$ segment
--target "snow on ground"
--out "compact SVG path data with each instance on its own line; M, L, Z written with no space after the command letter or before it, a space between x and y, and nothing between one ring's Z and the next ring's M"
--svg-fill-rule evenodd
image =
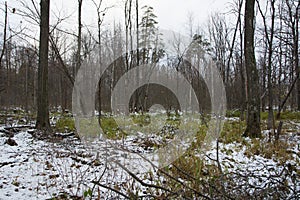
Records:
M105 151L100 155L86 149L77 138L73 138L65 139L65 141L58 141L48 142L35 139L27 131L23 131L16 134L13 138L19 146L11 146L4 144L7 139L4 134L0 133L0 200L15 199L48 199L63 193L67 193L73 196L83 196L84 193L94 186L91 181L96 180L103 175L99 183L113 188L123 184L130 184L131 178L129 175L112 163L108 163L106 166L104 161ZM124 143L134 151L143 152L145 149L136 145L131 137ZM102 187L100 191L96 191L102 197L116 196L116 194ZM123 152L115 150L116 155ZM144 188L142 186L138 193L142 192ZM98 155L99 159L95 159ZM112 152L114 148L109 151Z
M297 192L300 198L300 174L296 173L300 171L300 135L296 136L294 132L292 137L284 137L285 139L290 140L290 148L286 150L293 153L292 159L287 161L285 164L281 164L275 157L268 159L260 155L247 156L246 152L247 148L246 146L236 142L231 143L227 144L219 143L219 153L218 151L219 162L222 168L223 172L228 173L238 173L238 185L243 186L253 186L253 188L245 188L246 190L249 189L248 193L253 193L255 188L265 188L269 185L279 183L288 183L288 188L293 196ZM217 144L213 144L211 150L205 152L204 158L207 163L216 163L217 157ZM249 144L253 145L250 138L244 138ZM269 131L263 131L263 134L269 135L268 134ZM203 154L199 153L198 156L203 157ZM241 179L242 176L245 179ZM292 170L290 169L295 168Z
M4 142L8 139L4 133L0 133L0 199L7 200L12 199L48 199L63 193L67 193L74 196L81 196L94 186L91 181L99 179L100 184L114 188L125 185L129 188L132 187L132 191L143 194L144 187L137 188L133 187L133 179L123 170L110 163L103 162L105 155L105 151L99 154L92 151L88 151L80 141L74 137L69 137L62 140L44 141L33 138L29 130L24 130L15 134L13 138L19 146L10 146ZM295 186L294 191L300 191L300 187L299 174L289 174L288 170L290 166L296 167L296 171L300 172L300 166L296 164L300 162L299 156L300 152L299 134L291 133L288 138L291 142L291 147L289 151L293 152L293 159L284 165L280 165L275 158L267 159L259 155L250 156L245 156L246 147L239 143L219 144L219 161L224 172L236 172L245 173L248 177L244 180L240 180L241 184L245 182L258 187L263 187L267 185L272 181L282 181L283 173L287 174L287 181L291 186L293 182ZM129 137L124 141L122 141L123 145L129 147L132 151L143 153L149 151L148 147L142 145L143 138L138 139ZM101 186L100 189L93 192L100 197L115 197L116 193ZM216 159L216 145L213 145L211 149L207 152L205 158L207 163L214 163L212 159ZM160 138L150 137L151 143L159 143ZM246 138L250 144L252 139ZM144 180L148 183L152 183L150 180ZM115 153L121 155L121 151ZM270 177L278 177L271 180ZM1 126L0 130L5 130ZM142 166L147 163L141 163Z
M45 145L43 141L33 141L32 137L26 132L21 132L16 134L14 138L18 145L19 146L10 146L4 143L6 139L5 137L0 137L0 144L1 142L0 150L1 154L0 155L1 164L0 173L0 199L25 199L26 197L29 199L38 199L47 195L46 190L41 188L41 184L45 179L45 175L43 175L43 168L42 164L37 156L38 150Z

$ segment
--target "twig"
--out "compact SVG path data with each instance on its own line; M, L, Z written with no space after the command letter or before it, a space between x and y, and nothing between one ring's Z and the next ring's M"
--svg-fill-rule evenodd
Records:
M92 183L101 187L105 188L114 192L128 199L130 199L130 197L124 194L118 190L117 190L113 188L100 183L101 182L95 181L91 181Z
M132 177L142 185L142 186L155 188L158 189L165 191L166 191L175 195L176 195L178 194L166 188L162 187L158 185L150 184L146 183L143 181L132 172L124 166L118 162L116 161L114 161L115 163L125 171Z
M192 188L187 185L182 181L179 180L170 174L166 172L162 169L161 169L156 166L148 159L144 156L139 153L135 153L150 164L154 168L152 169L156 169L168 177L180 184L186 188L192 191L199 196L203 197L205 199L212 199L207 196L201 193L193 188Z

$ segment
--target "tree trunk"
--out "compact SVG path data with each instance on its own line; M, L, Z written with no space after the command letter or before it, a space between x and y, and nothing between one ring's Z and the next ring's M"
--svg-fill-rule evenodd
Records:
M8 19L7 12L8 12L7 9L7 2L5 2L5 12L4 23L3 38L3 45L2 50L0 56L0 70L2 67L2 62L3 58L6 48L6 42L7 38L6 40L7 34L7 22L8 24L7 20L8 22L7 17Z
M79 69L81 65L81 36L82 30L81 32L82 28L81 18L82 8L82 0L78 0L78 28L77 45L76 62L75 72L74 73L73 77L76 77L77 72Z
M40 4L41 8L40 31L40 41L39 54L38 77L38 84L37 107L37 115L36 128L45 132L51 132L51 129L49 121L48 92L48 55L49 33L49 14L50 0L41 0Z
M296 25L295 31L294 44L295 64L296 70L297 82L297 110L300 111L300 80L299 76L300 72L299 59L299 16L300 4L298 1L298 5L297 5L295 17L296 17L295 22L295 27Z
M260 7L259 2L258 3L258 7L261 15L263 19L264 29L265 36L267 41L268 57L267 73L268 81L268 118L267 129L271 129L273 127L274 129L274 123L273 104L273 91L272 86L273 88L272 81L272 66L273 46L274 31L275 15L275 0L271 0L271 28L268 32L267 22L266 17ZM266 76L264 75L263 75L264 77ZM270 31L270 36L269 34Z
M240 54L241 56L239 61L241 62L239 64L240 66L241 85L241 95L242 93L241 105L240 110L241 108L240 117L241 121L244 121L245 117L246 103L246 85L245 74L245 70L243 56L243 34L242 25L242 21L241 17L238 18L239 22L239 28L240 46ZM243 3L243 0L241 0L239 3L239 7L241 8ZM239 17L241 14L242 13L238 13Z
M268 121L267 128L270 129L273 127L273 129L275 129L275 125L273 109L273 102L272 75L272 64L273 46L274 29L275 17L275 0L271 0L271 11L272 9L271 23L270 38L268 35L266 24L265 22L265 31L266 37L268 37L268 80L268 96L269 100L268 111Z
M245 33L244 42L245 48L244 52L245 58L246 73L247 81L247 126L243 136L256 137L261 136L260 121L260 104L259 85L259 81L258 72L256 66L255 54L254 49L254 23L255 17L254 13L255 5L255 0L246 0L245 13Z

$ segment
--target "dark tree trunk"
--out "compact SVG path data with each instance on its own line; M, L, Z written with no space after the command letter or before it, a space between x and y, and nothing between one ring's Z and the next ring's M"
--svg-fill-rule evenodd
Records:
M3 45L0 56L0 70L2 67L2 62L3 58L6 48L7 32L7 22L8 24L7 20L8 22L7 17L8 19L7 12L8 12L7 9L7 2L5 2L5 12L4 23L3 38Z
M254 14L255 4L255 0L246 0L245 13L245 35L244 39L245 51L244 49L247 84L247 126L243 136L256 137L261 136L260 121L260 108L259 81L258 72L256 66L255 54L254 49L254 22L255 18Z
M275 125L273 109L273 91L272 86L273 88L272 79L272 64L273 46L274 29L275 17L275 0L272 0L271 3L271 8L272 14L271 19L271 23L270 38L268 35L266 24L265 22L265 32L266 36L268 39L268 92L269 90L268 95L269 102L268 109L269 107L268 114L268 121L267 128L270 129L273 127L273 129L275 129Z
M290 26L292 33L292 38L293 42L292 47L293 66L296 73L296 77L298 77L296 81L297 88L296 89L295 93L291 92L293 93L291 94L296 96L297 110L300 110L300 84L299 75L300 71L299 60L299 13L300 3L299 1L297 5L295 8L295 13L293 13L293 2L287 1L286 0L286 4L288 9L288 14L290 22ZM290 106L293 107L293 106L294 105Z
M73 77L76 77L77 72L79 69L81 65L81 38L82 30L81 32L82 28L81 18L82 12L82 0L78 0L78 28L77 45L76 62L76 64L75 71Z
M296 26L295 30L294 45L294 55L296 71L297 81L297 110L300 111L300 80L299 76L300 72L299 59L299 16L300 4L298 1L298 5L297 5L295 17L296 17L295 22L295 26Z
M241 57L239 61L240 61L239 66L240 64L240 69L241 83L241 87L242 101L240 105L241 105L240 109L241 109L240 117L243 122L245 118L246 103L246 88L245 73L244 60L242 54L243 56L243 35L242 24L241 13L238 13L239 17L238 16L239 24L239 28L240 46L240 53ZM239 7L240 9L242 8L243 0L241 0L239 3Z
M41 0L40 4L41 8L40 25L40 39L39 54L38 77L38 84L37 107L37 115L36 128L43 131L48 133L51 132L51 129L49 121L49 116L48 93L48 55L49 33L49 14L50 0Z

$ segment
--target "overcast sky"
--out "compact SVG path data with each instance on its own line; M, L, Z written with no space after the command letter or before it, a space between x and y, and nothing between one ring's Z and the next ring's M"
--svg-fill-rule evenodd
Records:
M194 25L201 25L206 22L209 15L214 12L225 12L229 10L229 4L230 0L139 0L140 8L144 5L149 5L153 7L155 13L158 17L159 27L165 29L169 29L180 32L184 31L188 20L187 20L189 13L192 13L194 17ZM54 14L62 17L69 16L69 17L62 25L63 28L76 30L77 16L77 0L50 0L51 4L51 10L52 14L51 21L55 21ZM104 26L110 26L115 18L116 22L123 21L122 18L124 15L123 9L125 0L103 0L103 8L107 6L115 6L108 11L104 21ZM83 25L91 27L96 27L96 9L91 0L83 0L83 13L82 11ZM23 9L20 5L19 0L9 0L8 3L9 7L14 7L17 9ZM13 16L11 12L9 16L11 24L17 24L23 19ZM30 5L31 5L31 0L22 0ZM0 0L1 4L0 4L3 9L4 0ZM1 11L1 19L3 19L3 11ZM1 20L0 25L3 26L3 20Z
M229 0L142 0L143 3L152 5L154 7L154 11L156 12L159 19L160 25L162 28L171 29L179 29L180 26L184 26L186 24L189 13L192 13L195 19L194 20L195 25L204 23L209 15L210 14L217 11L224 12L224 11L228 5L226 2Z

